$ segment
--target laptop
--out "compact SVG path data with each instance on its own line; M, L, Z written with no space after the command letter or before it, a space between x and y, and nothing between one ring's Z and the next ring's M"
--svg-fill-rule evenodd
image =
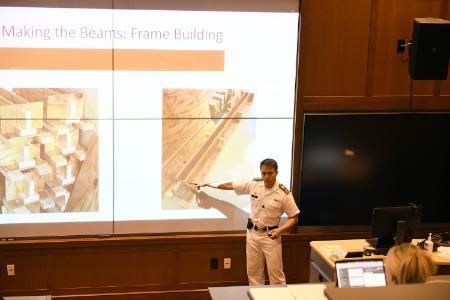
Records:
M336 261L336 269L337 285L339 288L344 287L369 287L386 286L386 277L383 259L357 259L355 260L346 260Z

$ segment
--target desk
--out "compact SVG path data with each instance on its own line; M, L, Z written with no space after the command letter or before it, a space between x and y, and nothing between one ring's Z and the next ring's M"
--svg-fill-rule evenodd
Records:
M248 300L249 298L247 293L250 286L230 286L226 287L209 287L208 289L210 296L211 300L227 300L231 299L236 300ZM316 284L289 284L288 287L301 287L299 288L305 287L309 289L312 287L317 286ZM260 287L269 289L272 287L281 287L279 286L274 286L266 285L264 286L251 286L254 287ZM323 283L326 287L330 286L334 286L334 283ZM322 297L312 297L315 299L321 299L325 298L324 294ZM310 299L307 294L303 299ZM283 299L278 299L281 300Z
M356 239L354 240L338 240L316 241L310 242L311 249L310 266L310 273L309 282L316 282L329 281L334 282L336 281L335 274L335 260L332 260L325 252L321 250L321 247L327 245L339 245L345 252L354 251L362 251L365 246L369 246L365 239ZM435 251L432 255L434 260L439 267L438 274L444 275L445 274L450 274L450 259L439 257ZM366 258L375 258L379 257L383 258L386 256L376 255L371 255ZM422 239L414 239L411 243L416 244L422 241Z
M208 290L210 295L210 299L215 300L227 300L231 299L236 300L248 300L249 298L247 292L250 287L248 286L229 286L225 287L209 287ZM450 275L446 276L432 276L430 280L431 283L450 283ZM291 284L287 286L312 286L315 284ZM330 282L324 283L326 287L334 287L335 284ZM271 286L266 285L265 288L270 288Z

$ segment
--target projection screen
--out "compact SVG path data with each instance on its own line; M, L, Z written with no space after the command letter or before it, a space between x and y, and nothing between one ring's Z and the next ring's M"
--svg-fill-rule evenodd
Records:
M259 162L269 156L279 162L279 181L290 185L297 58L300 18L298 1L210 1L141 1L67 1L66 7L58 7L60 0L37 3L33 1L5 1L0 8L0 238L13 237L182 232L210 232L244 230L250 207L249 196L238 196L233 192L207 188L197 191L190 188L190 182L211 182L245 180L259 176Z

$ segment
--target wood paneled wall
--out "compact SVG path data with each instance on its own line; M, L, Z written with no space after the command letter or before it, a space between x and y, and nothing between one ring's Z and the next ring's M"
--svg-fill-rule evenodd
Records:
M413 81L413 96L410 100L410 82L407 70L407 53L396 53L397 39L411 39L412 22L415 17L450 17L450 0L303 0L301 7L301 36L295 128L293 176L293 191L296 196L300 174L301 135L304 112L325 111L395 111L418 110L450 110L450 81ZM0 242L0 295L51 294L66 298L80 298L72 295L98 294L88 299L208 299L207 286L242 285L247 283L245 268L245 233L183 236L125 237L106 239L91 238L58 240ZM368 232L307 232L300 230L296 233L283 236L283 257L288 283L307 282L309 270L309 241L321 239L361 238L368 236ZM228 271L223 269L223 257L232 257L232 268ZM15 264L16 276L6 276L6 264ZM219 267L216 271L210 268L210 258L218 258Z
M247 285L245 249L245 233L228 234L187 235L177 236L146 236L50 240L0 241L0 295L50 295L68 298L92 297L93 294L98 297L115 296L117 300L143 296L147 299L177 299L184 298L207 299L207 287L229 285ZM314 239L326 239L363 238L368 236L368 232L331 233L316 231L303 231L298 234L287 234L283 236L283 256L285 272L289 283L307 282L309 275L309 261L310 249L309 242ZM6 276L6 264L15 264L16 276ZM225 257L231 258L231 269L224 270L223 261ZM211 269L210 262L212 258L218 258L218 269Z
M298 98L304 112L314 111L395 110L450 110L449 92L450 88L450 78L445 81L413 81L413 102L409 103L411 82L408 75L408 51L397 53L397 41L401 39L408 41L412 38L412 28L414 17L434 17L449 18L449 0L302 0L301 51L300 58Z
M184 292L197 290L195 298L201 294L206 294L206 287L224 284L246 284L245 264L245 236L241 234L224 234L222 235L144 236L105 238L81 238L77 239L5 241L0 241L0 295L37 295L41 294L62 295L96 295L116 294L121 299L129 298L122 295L126 293L149 293L145 299L155 299L168 291ZM232 270L223 270L223 257L230 257L232 261ZM6 276L6 264L14 264L16 276ZM219 259L219 268L214 270L209 267L211 258ZM181 297L178 293L173 293L174 300Z
M343 0L339 1L321 0L302 1L301 26L301 51L300 56L302 81L301 85L305 102L313 97L329 98L335 96L361 97L365 96L366 84L368 55L372 0Z

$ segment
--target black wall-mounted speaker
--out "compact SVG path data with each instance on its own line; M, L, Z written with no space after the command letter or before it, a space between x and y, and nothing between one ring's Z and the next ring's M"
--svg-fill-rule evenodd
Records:
M411 78L415 80L446 80L447 76L450 52L450 21L434 18L417 18L414 20L413 31L413 35L409 63L409 74Z

